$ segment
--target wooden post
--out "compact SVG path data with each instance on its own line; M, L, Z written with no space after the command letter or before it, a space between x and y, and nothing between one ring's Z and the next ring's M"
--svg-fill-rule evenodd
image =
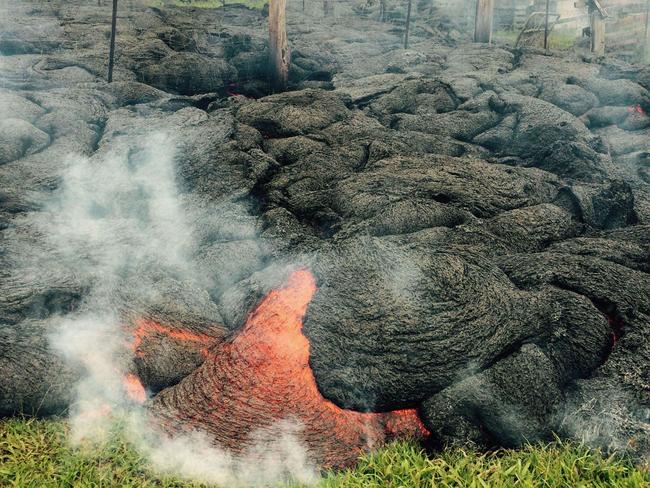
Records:
M590 7L590 19L591 41L591 52L599 56L604 56L605 52L605 20L597 8Z
M492 37L494 6L494 0L477 0L476 8L475 29L474 41L480 43L491 43Z
M643 36L643 63L647 63L650 58L650 53L648 49L648 30L650 27L650 0L646 0L645 5L645 32Z
M386 0L380 0L380 8L379 21L381 22L385 22L386 16Z
M118 0L113 0L112 20L111 27L110 45L109 52L108 80L108 83L112 83L113 78L114 58L115 52L116 24L117 20L117 10Z
M544 49L548 54L548 46L549 28L549 24L550 4L550 0L546 0L545 21L544 42Z
M282 91L286 90L288 83L288 74L290 59L290 54L286 31L286 0L270 0L269 7L269 48L271 71L271 83L274 91Z
M411 15L412 4L412 0L408 0L407 14L406 19L405 29L404 48L408 50L409 44L409 34Z
M334 8L333 3L334 0L324 0L323 3L324 17L329 17L333 15Z

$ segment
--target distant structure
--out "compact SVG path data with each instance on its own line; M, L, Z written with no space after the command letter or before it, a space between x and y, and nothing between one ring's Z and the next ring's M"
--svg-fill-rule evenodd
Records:
M529 16L535 12L544 12L546 8L546 0L496 0L495 15L495 29L508 30L520 30L524 25ZM582 8L576 7L576 0L550 0L549 5L549 12L554 15L559 15L560 19L558 27L561 28L579 30L588 24L588 18L586 10Z
M514 30L518 30L522 28L531 11L533 4L533 0L497 0L495 10L495 29Z
M460 25L469 27L474 25L474 21L476 5L476 0L435 0L435 6L439 8L441 12L452 18Z
M646 62L650 62L650 0L548 0L549 14L555 32L561 31L566 38L579 40L581 36L588 37L592 52L601 56L606 52L614 53L624 59L637 62L641 57ZM524 26L532 19L536 25L539 15L545 16L547 0L432 0L439 10L453 19L469 33L473 31L475 42L491 42L493 31L509 30L520 34Z
M577 0L576 6L588 9L590 24L588 33L590 38L591 52L601 57L605 55L605 21L609 16L603 4L600 0Z
M532 12L545 10L545 0L492 0L493 6L493 30L520 30ZM472 27L475 23L475 16L478 0L434 0L436 6L459 23ZM576 31L588 24L586 13L574 7L575 0L550 0L550 13L559 14L563 20L567 19L576 23Z

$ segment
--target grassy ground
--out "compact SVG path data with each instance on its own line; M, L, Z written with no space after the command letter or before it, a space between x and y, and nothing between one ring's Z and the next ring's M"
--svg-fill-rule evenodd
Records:
M151 6L160 7L168 6L170 5L178 7L187 7L211 9L222 8L224 3L223 0L150 0L149 3ZM269 0L225 0L226 9L228 5L239 4L245 5L254 9L261 9Z
M549 39L549 49L553 51L562 50L570 50L579 39L575 33L566 31L555 30L551 32ZM495 42L505 44L509 46L514 46L516 42L519 32L510 30L497 30L493 35Z
M363 488L480 487L616 487L643 488L650 487L650 471L619 459L605 458L598 453L579 446L560 444L530 447L517 451L503 451L487 454L455 450L446 451L435 457L427 457L418 447L402 443L393 445L362 459L357 469L326 475L319 486L323 488ZM204 487L153 473L142 458L118 435L103 447L85 452L66 444L67 428L65 422L11 419L0 421L0 487L54 487Z

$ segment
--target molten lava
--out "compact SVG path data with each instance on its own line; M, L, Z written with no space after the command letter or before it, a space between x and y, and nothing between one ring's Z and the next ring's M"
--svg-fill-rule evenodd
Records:
M613 314L606 314L606 317L610 326L612 330L611 336L612 338L612 351L625 332L625 324L623 320L619 315Z
M124 390L128 399L132 402L141 404L145 402L147 398L146 391L139 378L134 374L130 373L125 375L123 379L123 384Z
M135 328L131 333L133 339L128 345L130 349L134 352L136 356L140 357L144 354L141 348L144 339L158 335L164 336L186 344L191 344L200 351L203 356L207 356L207 352L209 347L219 339L206 334L197 333L189 331L170 328L150 320L140 319L135 321Z
M174 432L200 429L212 435L216 443L235 452L242 452L267 431L270 438L274 425L283 420L296 421L301 428L298 436L312 459L324 467L342 467L355 463L360 453L389 439L400 437L423 437L429 435L414 410L405 410L387 413L361 413L342 409L321 396L309 363L310 344L302 332L303 318L317 289L314 276L305 269L292 272L286 285L269 293L249 316L243 328L236 336L211 350L208 358L202 366L178 385L164 391L155 398L153 409L167 429Z
M241 95L241 94L237 92L238 88L238 87L237 83L229 83L226 92L229 97L233 97Z
M629 106L627 109L629 114L637 114L645 116L646 114L645 110L638 104L637 105Z

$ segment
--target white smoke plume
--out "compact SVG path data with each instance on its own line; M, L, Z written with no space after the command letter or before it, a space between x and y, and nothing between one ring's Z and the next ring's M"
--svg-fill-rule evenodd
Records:
M84 281L92 283L79 309L54 319L51 344L69 363L83 372L76 391L76 401L69 411L73 442L103 442L117 421L124 423L127 437L157 470L189 479L226 485L254 485L280 483L292 479L305 483L314 483L318 477L298 439L299 426L289 421L274 426L274 436L258 436L275 439L271 444L258 442L245 456L236 456L211 444L206 436L199 432L171 439L158 430L144 407L130 398L124 380L129 373L128 340L118 311L126 282L135 278L141 294L151 293L155 285L146 271L167 274L178 280L193 283L206 283L210 278L203 276L191 259L195 246L193 222L201 222L198 215L190 215L176 184L174 142L168 134L150 135L139 148L125 147L100 148L93 158L72 158L64 172L59 190L39 215L37 225L65 265Z
M558 413L558 419L560 428L563 432L580 441L586 445L604 449L608 452L634 452L637 438L646 437L650 434L650 409L639 404L630 394L619 388L605 386L597 392L597 396L583 395L582 400L570 402L565 409Z

